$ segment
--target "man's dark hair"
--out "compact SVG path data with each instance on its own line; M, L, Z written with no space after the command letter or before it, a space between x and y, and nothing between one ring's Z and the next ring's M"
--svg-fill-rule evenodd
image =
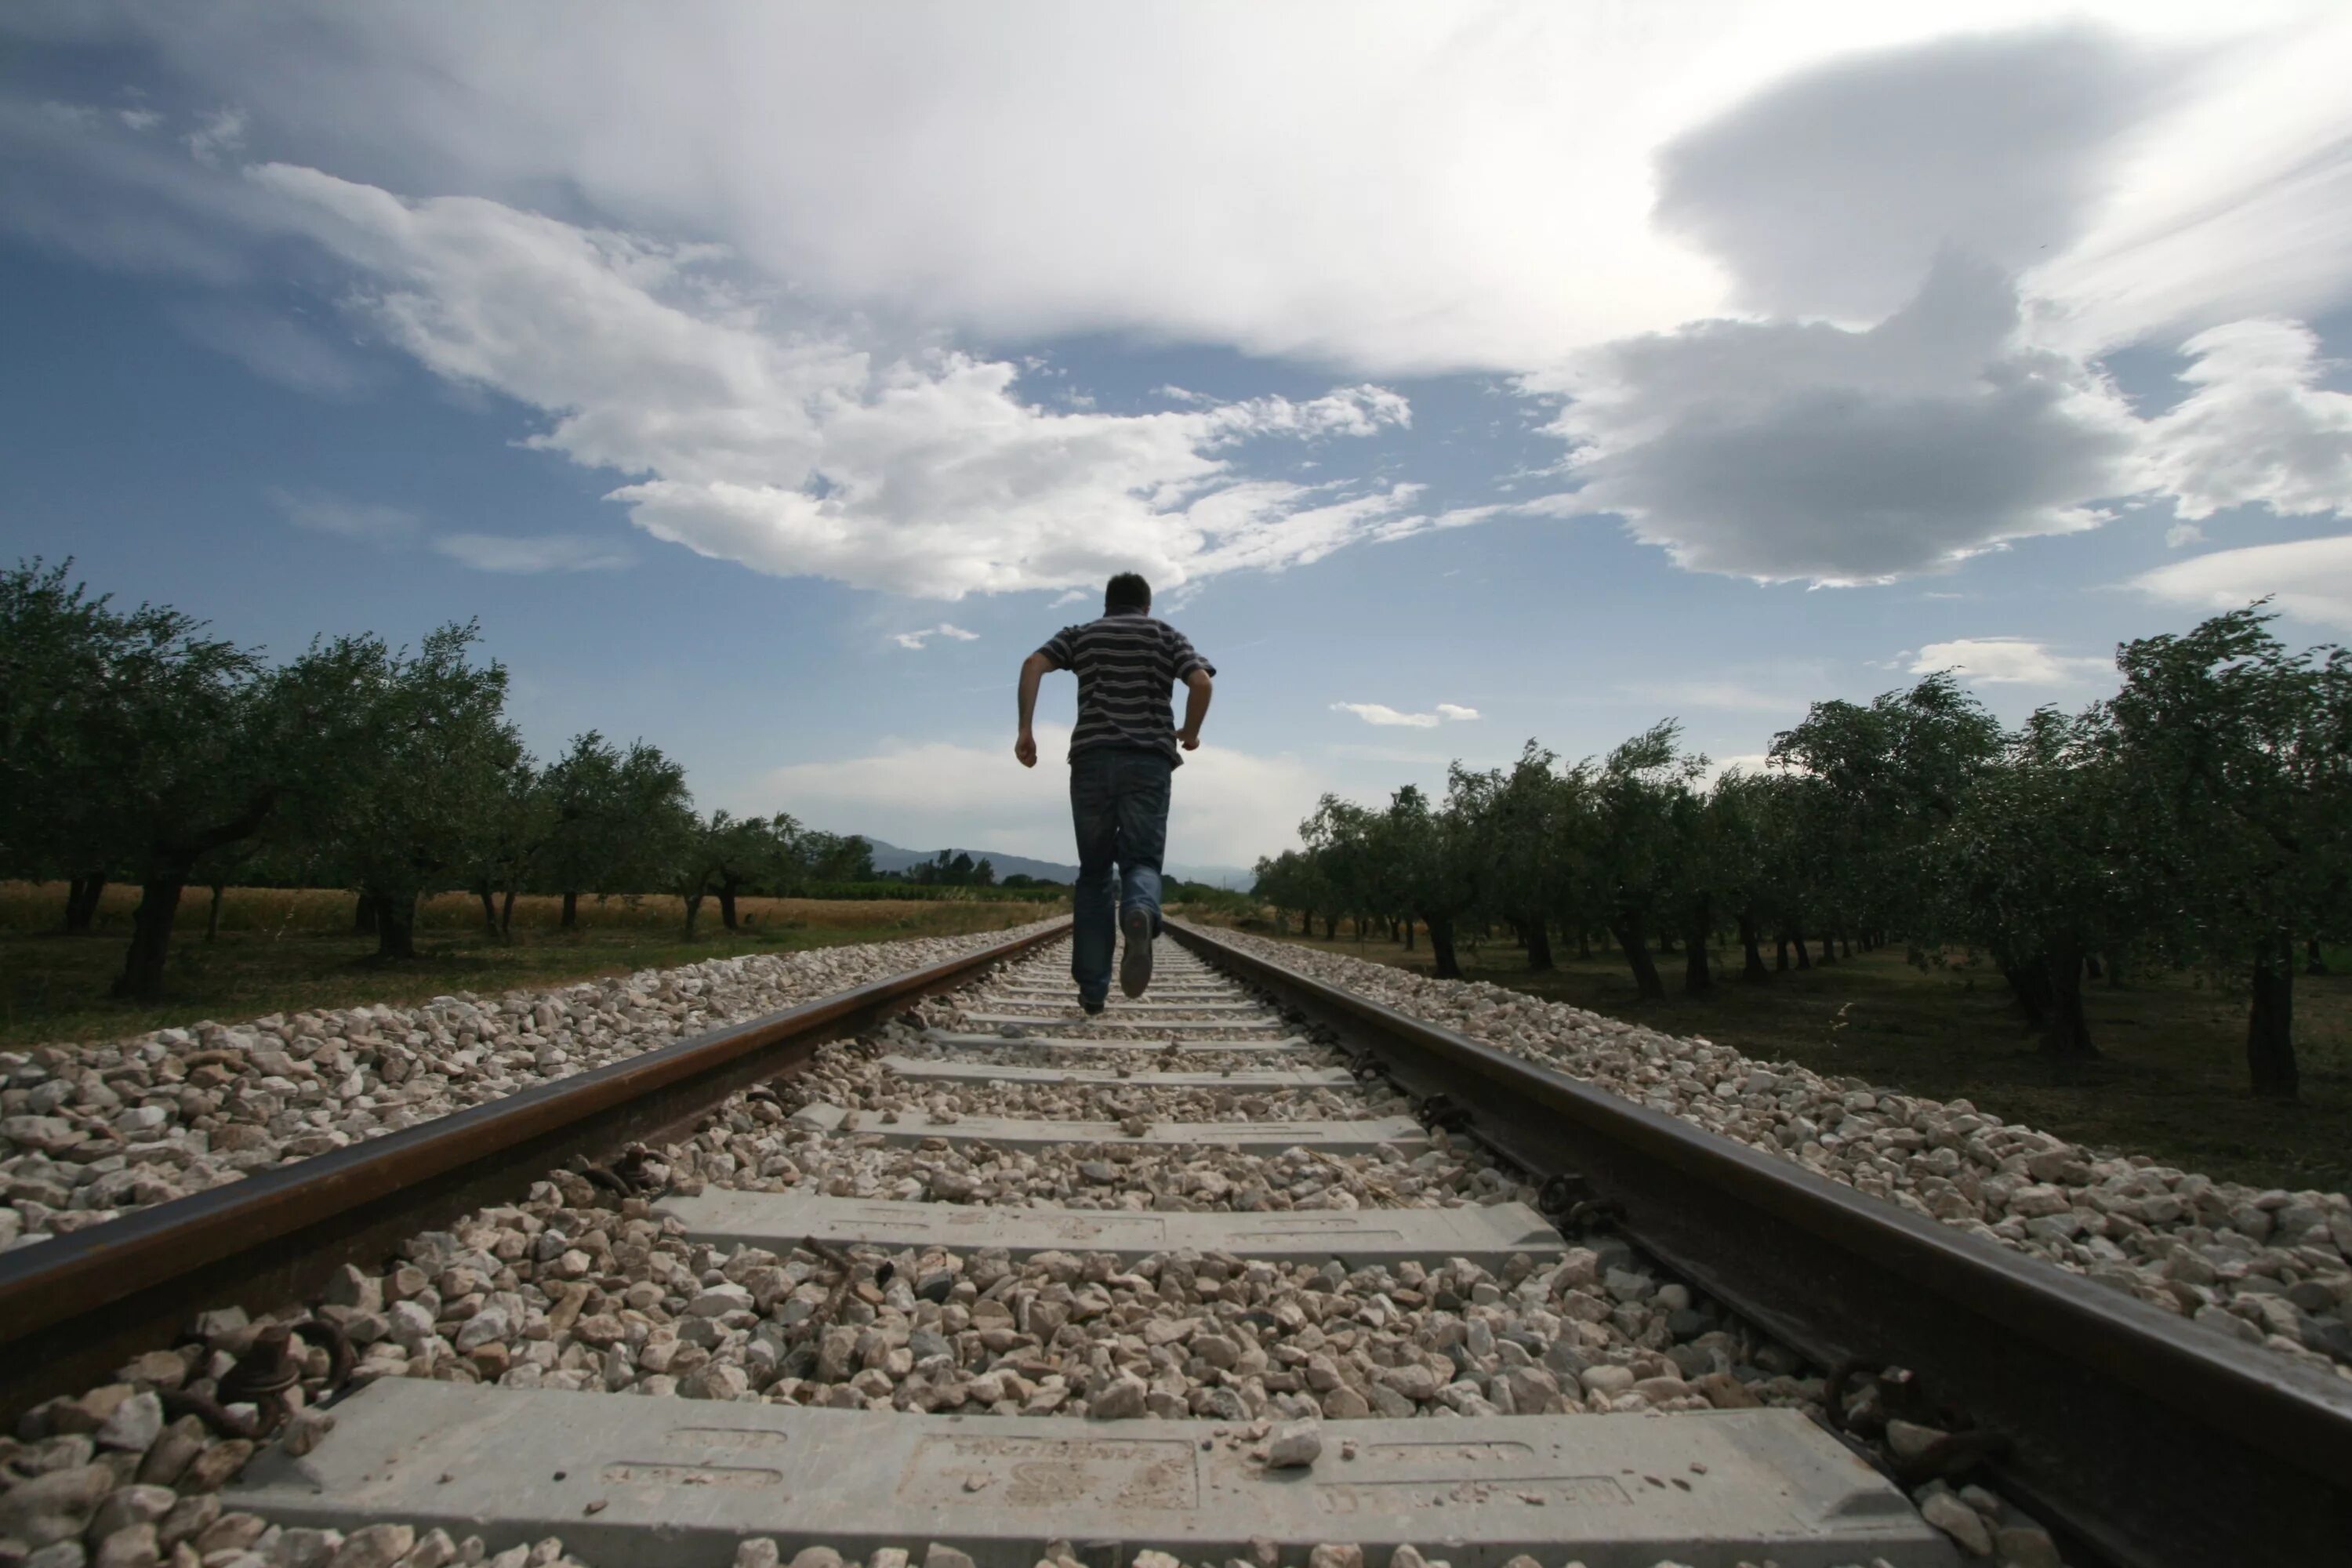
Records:
M1138 573L1121 573L1110 578L1106 589L1105 614L1114 614L1127 610L1144 611L1150 608L1151 602L1151 590L1147 581Z

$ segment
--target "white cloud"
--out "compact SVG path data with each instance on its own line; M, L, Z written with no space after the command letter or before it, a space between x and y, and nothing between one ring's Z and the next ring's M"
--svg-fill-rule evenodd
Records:
M2069 686L2095 680L2114 671L2111 658L2059 655L2042 643L2011 637L1954 639L1924 645L1911 660L1909 672L1921 675L1956 669L1972 685L2015 684L2042 686Z
M2151 459L2158 484L2172 496L2179 517L2200 521L2225 508L2258 504L2284 516L2352 511L2352 395L2320 387L2322 368L2317 336L2297 322L2251 319L2202 331L2183 346L2195 361L2180 376L2194 391L2150 424Z
M303 393L346 398L365 390L373 379L364 363L340 343L285 316L225 300L203 300L174 310L172 319L194 341L239 361L262 377Z
M1334 702L1330 706L1332 711L1349 713L1374 726L1388 727L1433 728L1444 722L1474 721L1481 717L1476 709L1452 703L1438 703L1432 712L1408 712L1380 703Z
M1758 578L1834 584L1882 581L1940 567L2011 539L2094 528L2102 518L2088 503L2139 489L2138 430L2119 394L2090 366L2020 344L2014 287L1997 269L1947 252L1904 310L1859 332L1823 323L1715 321L1593 352L1558 382L1538 377L1531 385L1575 394L1552 429L1573 445L1572 468L1586 482L1569 500L1579 510L1622 514L1637 538L1663 546L1682 567Z
M297 527L345 539L384 545L405 543L415 535L422 523L416 513L397 507L358 501L320 489L289 490L273 488L265 492L271 504Z
M1751 775L1783 771L1773 768L1769 752L1737 753L1719 757L1710 756L1700 781L1704 787L1711 787L1734 770Z
M1656 221L1724 260L1741 305L1782 315L1875 322L1903 307L1939 251L1957 247L2009 272L2048 258L2084 228L2113 163L2115 141L2158 107L2179 66L2115 34L2076 26L1951 37L1884 51L1842 56L1782 79L1662 148Z
M2258 598L2271 597L2277 608L2296 618L2352 633L2352 535L2338 535L2211 552L2167 564L2133 578L2128 584L2160 599L2207 613L2239 608Z
M436 537L431 548L476 570L501 574L520 574L612 570L628 565L632 559L625 548L579 535L505 536L462 533Z
M1066 781L1059 765L1070 733L1066 726L1036 725L1041 763L1034 771L1022 768L1013 756L1010 727L1001 745L945 742L887 745L869 756L790 764L767 773L759 791L738 803L747 811L785 809L805 821L824 822L900 844L971 844L1060 861L1074 859ZM1292 755L1263 756L1222 748L1211 742L1191 754L1174 777L1168 847L1171 861L1244 865L1294 843L1296 823L1310 813L1325 785Z
M2178 549L2192 544L2204 542L2206 537L2201 529L2192 522L2176 522L2168 528L2165 534L2165 542L2168 548Z
M937 350L883 362L817 321L789 331L727 281L709 251L573 226L473 197L413 201L307 169L275 163L249 171L250 184L278 200L277 222L316 239L361 273L357 308L376 331L450 381L499 392L546 413L551 424L530 444L639 478L613 493L654 536L778 574L829 576L858 586L936 597L1097 583L1117 570L1138 569L1171 589L1197 577L1310 563L1350 542L1415 529L1417 486L1399 483L1361 494L1237 476L1229 453L1251 440L1360 437L1410 422L1407 401L1379 385L1351 385L1306 401L1273 396L1136 416L1052 412L1017 397L1018 365Z
M914 631L894 634L892 640L901 647L912 650L920 650L925 647L928 640L935 637L966 642L977 640L980 635L943 621L935 626Z
M215 167L243 147L247 129L247 117L243 110L231 108L213 111L203 118L196 130L184 138L189 152L198 163Z
M899 11L725 5L605 9L334 5L294 9L104 8L85 26L103 37L134 37L200 100L245 105L273 145L331 141L358 167L414 190L475 192L516 204L560 189L625 226L713 237L822 302L1019 341L1100 330L1347 363L1375 374L1469 365L1526 368L1586 344L1718 311L1729 303L1723 272L1676 238L1722 230L1652 224L1659 152L1738 109L1765 147L1801 142L1809 104L1838 110L1818 139L1848 149L1819 164L1882 216L1820 194L1859 233L1822 268L1838 282L1950 235L2037 252L2032 224L2107 186L2082 171L2141 100L2125 47L2036 33L2038 45L1975 37L2047 20L2048 0L1984 0L1971 6L1721 4L1688 7L1431 6L1400 0L1348 6L1341 44L1327 6L1003 6ZM2230 113L2176 140L2183 195L2130 217L2147 233L2328 139L2319 86L2343 78L2309 5L2088 0L2068 7L2200 60L2192 107L2218 100ZM1901 72L1824 66L1857 52L1935 44L1944 58ZM303 70L270 69L288 26L300 30ZM1900 154L1914 158L1915 179L1876 183ZM1786 227L1812 226L1795 188ZM1811 95L1774 92L1802 72ZM2006 162L2014 184L1979 178Z

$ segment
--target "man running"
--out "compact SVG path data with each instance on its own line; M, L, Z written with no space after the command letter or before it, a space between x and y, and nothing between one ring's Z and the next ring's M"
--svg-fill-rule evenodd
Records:
M1065 628L1024 661L1019 677L1017 759L1029 768L1038 761L1032 724L1040 682L1048 670L1071 669L1078 678L1078 716L1070 744L1071 799L1080 867L1075 895L1074 977L1085 1012L1098 1015L1106 1006L1117 931L1126 935L1118 978L1126 996L1142 996L1151 977L1152 946L1160 928L1160 877L1173 770L1181 763L1181 751L1195 751L1211 697L1213 668L1176 629L1150 616L1150 586L1139 574L1124 573L1109 579L1102 618ZM1188 689L1184 722L1181 731L1172 724L1170 689L1179 680Z

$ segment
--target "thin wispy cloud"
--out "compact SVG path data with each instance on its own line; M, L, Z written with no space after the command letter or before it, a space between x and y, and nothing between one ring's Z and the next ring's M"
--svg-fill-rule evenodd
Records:
M298 528L342 539L384 546L406 545L417 536L424 523L417 513L395 506L366 502L319 489L291 490L273 488L264 492L272 506Z
M963 642L978 641L979 634L945 622L931 627L894 634L891 640L900 647L911 650L920 650L934 637Z
M568 534L514 536L461 533L439 536L431 542L433 550L476 570L496 574L528 574L617 570L630 564L633 558L625 548L589 537Z
M1475 708L1452 703L1439 703L1430 711L1403 711L1385 704L1342 701L1330 704L1331 711L1351 714L1368 723L1379 727L1435 728L1443 723L1475 721L1481 716Z

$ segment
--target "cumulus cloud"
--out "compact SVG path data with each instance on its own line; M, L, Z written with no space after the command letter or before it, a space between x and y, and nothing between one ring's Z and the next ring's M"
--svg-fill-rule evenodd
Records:
M1637 538L1663 546L1680 566L1769 581L1870 582L1935 569L2010 540L2095 527L2097 500L2139 489L2138 429L2120 395L2092 366L2021 343L2015 286L1996 268L1947 250L1904 309L1865 331L1817 322L1713 321L1595 350L1561 379L1533 384L1574 395L1551 428L1571 444L1578 510L1622 514Z
M523 574L613 570L627 566L633 559L625 548L601 541L572 534L512 536L459 533L435 537L432 549L477 570L499 574Z
M1733 275L1738 303L1769 313L1875 322L1904 305L1940 249L1957 246L2010 272L2060 251L2082 231L2115 164L2113 143L2158 107L2178 69L2158 55L2106 32L2078 26L1953 37L1836 59L1786 78L1668 144L1660 152L1656 221L1717 256Z
M1451 703L1437 703L1433 710L1423 712L1402 711L1385 704L1352 702L1334 702L1330 706L1332 711L1349 713L1370 724L1385 727L1434 728L1444 722L1474 721L1481 717L1475 708Z
M781 798L803 820L833 822L900 844L973 843L1056 860L1072 858L1066 790L1050 768L1024 769L1013 759L1009 733L1002 745L944 741L887 745L865 756L791 764L774 770L740 803L746 810L771 810ZM1177 861L1247 865L1295 842L1295 828L1328 785L1295 757L1258 755L1204 743L1175 775L1168 848ZM1041 723L1035 727L1041 757L1056 762L1066 750L1068 728Z
M2215 552L2168 563L2133 578L2128 585L2165 601L2209 614L2241 607L2256 599L2269 596L2279 609L2299 619L2352 633L2352 535L2339 535Z
M2225 508L2258 504L2284 516L2341 513L2352 509L2352 394L2325 389L2319 384L2323 369L2316 335L2300 323L2252 319L2204 331L2183 345L2194 362L2179 377L2194 390L2149 425L2151 460L2158 484L2172 496L2179 517L2200 521Z
M274 488L265 492L271 504L290 522L299 528L341 538L382 545L404 544L414 538L421 528L421 519L415 512L389 505L363 502L320 489L290 490Z
M613 493L655 537L781 575L824 575L859 586L934 597L1092 584L1120 569L1139 569L1171 588L1198 576L1308 563L1349 542L1418 526L1410 483L1358 494L1237 476L1229 453L1249 441L1358 438L1410 421L1407 401L1379 385L1349 385L1307 400L1269 396L1141 416L1048 411L1017 395L1018 365L942 350L884 361L816 323L788 331L729 285L710 251L568 224L475 197L412 201L310 169L273 163L250 171L251 183L281 199L280 222L327 247L363 279L355 308L386 338L447 379L499 392L545 413L550 424L530 442L590 466L641 476Z
M2042 643L2011 636L1957 639L1927 644L1916 651L1909 666L1910 673L1923 675L1953 669L1962 675L1970 685L2014 684L2042 686L2070 686L2113 673L2110 658L2070 656L2056 653Z
M943 621L935 626L919 630L894 634L891 640L900 647L911 650L921 650L929 639L936 637L963 642L978 640L980 635Z

